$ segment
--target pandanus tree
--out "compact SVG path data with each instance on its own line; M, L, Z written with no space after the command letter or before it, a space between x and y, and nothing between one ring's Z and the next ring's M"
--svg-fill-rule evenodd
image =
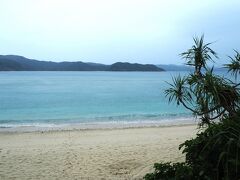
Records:
M230 64L226 64L225 67L227 67L229 72L231 72L233 76L234 74L236 79L237 77L237 75L240 74L240 53L235 50L233 51L235 51L235 55L234 57L230 57L229 55L229 57L231 60Z
M165 92L170 101L176 101L178 105L182 105L186 108L191 111L202 120L200 125L208 124L208 126L198 133L195 138L186 141L179 146L179 149L183 149L186 159L185 163L157 163L154 165L155 171L146 175L145 180L168 179L174 179L178 180L187 179L214 179L218 180L222 179L227 180L234 179L240 179L240 121L240 91L238 87L240 83L238 83L237 75L240 74L240 55L236 50L234 56L230 58L230 63L225 65L225 66L232 75L235 75L235 82L223 76L220 76L215 73L213 68L209 68L208 62L213 61L217 56L216 52L210 48L211 43L204 44L204 38L203 36L199 38L194 38L194 44L190 49L180 55L186 60L186 64L194 67L194 72L190 72L189 75L173 77L173 82L169 84L169 88ZM218 118L221 121L213 121Z
M207 61L213 61L212 57L216 57L217 59L217 55L216 52L212 50L209 46L211 43L204 44L204 35L202 35L200 39L198 37L194 38L193 37L194 43L194 45L189 49L185 52L184 52L180 55L187 60L187 65L192 66L194 66L196 76L200 77L202 68L206 69Z
M235 116L237 109L239 109L240 92L238 88L239 84L235 83L229 79L222 77L218 75L214 74L214 68L208 68L208 62L210 61L214 62L213 58L218 58L216 52L210 48L211 43L204 43L204 35L199 38L194 38L194 45L190 49L185 52L181 54L182 58L186 59L186 65L194 67L194 72L186 76L182 77L180 75L177 77L173 77L173 82L170 86L165 92L166 96L168 97L170 102L172 101L176 101L178 105L182 105L186 108L194 113L194 115L199 116L202 124L210 124L217 118L221 120L221 118L228 116L228 117ZM240 73L240 55L236 50L236 56L232 58L230 64L225 65L229 71L235 74Z

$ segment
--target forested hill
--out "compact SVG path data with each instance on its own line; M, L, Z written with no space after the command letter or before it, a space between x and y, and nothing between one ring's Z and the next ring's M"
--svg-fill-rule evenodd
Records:
M144 65L135 63L136 64L118 62L111 65L108 65L96 63L88 63L79 61L75 62L68 62L66 61L62 62L42 61L31 59L26 58L22 56L12 55L0 55L0 71L163 71L165 70L154 65L148 64Z

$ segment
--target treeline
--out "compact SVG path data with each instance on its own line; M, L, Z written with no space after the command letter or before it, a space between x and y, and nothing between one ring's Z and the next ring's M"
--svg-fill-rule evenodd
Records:
M96 63L87 63L79 61L77 62L58 62L44 61L40 61L32 59L29 59L21 56L9 55L0 55L0 71L163 71L165 70L161 68L151 64L144 64L146 65L134 63L135 64L133 64L125 62L118 62L111 65L108 65Z

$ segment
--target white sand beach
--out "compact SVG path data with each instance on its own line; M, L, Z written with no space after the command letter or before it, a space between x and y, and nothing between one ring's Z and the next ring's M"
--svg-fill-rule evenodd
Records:
M142 179L145 174L153 170L153 163L158 162L174 161L173 162L181 161L185 158L178 149L179 144L195 136L197 129L197 125L177 125L179 126L161 127L150 127L117 129L83 130L35 132L0 132L0 179L91 179Z

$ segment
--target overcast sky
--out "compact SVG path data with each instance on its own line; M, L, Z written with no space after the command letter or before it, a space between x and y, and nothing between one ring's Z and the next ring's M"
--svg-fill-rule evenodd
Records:
M110 64L117 61L124 61L144 63L165 64L182 64L183 60L177 55L192 46L192 37L204 33L206 42L216 41L211 47L218 52L220 57L219 64L225 63L227 59L227 55L233 55L233 49L240 50L240 0L38 0L0 0L0 54L14 54L41 60L62 61L75 61L96 62Z

